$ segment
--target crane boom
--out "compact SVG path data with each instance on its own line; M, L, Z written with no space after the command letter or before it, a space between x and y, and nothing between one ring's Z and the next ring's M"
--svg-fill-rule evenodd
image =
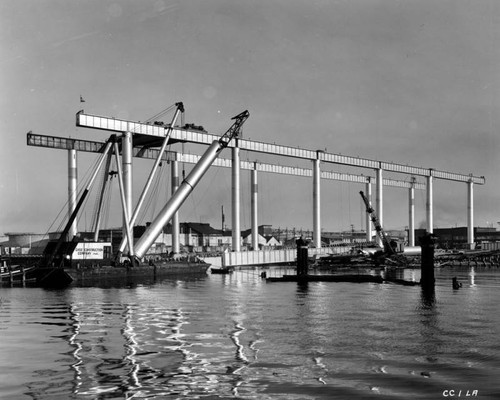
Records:
M62 263L62 255L60 254L60 250L67 238L68 233L71 226L75 220L78 213L82 207L84 202L101 167L112 145L116 139L115 135L112 135L108 140L105 148L91 177L78 202L68 220L54 248L50 249L50 251L48 255L46 264L50 266L59 254L58 265L59 267Z
M404 255L396 253L395 249L391 245L390 241L389 241L375 212L368 199L361 190L360 194L364 202L366 207L366 211L370 216L370 218L375 228L377 235L381 240L383 245L384 252L387 257L387 259L394 263L400 267L408 267L408 260ZM366 228L369 229L369 227Z
M375 212L368 199L365 195L363 191L360 191L360 194L364 202L366 207L366 211L370 216L370 218L375 228L377 236L380 238L383 245L384 251L386 254L391 255L396 254L390 243L385 233Z
M157 216L151 223L135 245L135 256L138 260L144 256L160 233L163 228L181 206L186 199L222 150L227 147L230 141L239 135L243 124L249 116L249 112L247 110L232 118L235 122L219 140L215 139L188 175Z
M130 218L130 224L131 228L133 228L140 210L144 202L146 196L151 186L154 177L157 171L162 159L164 153L169 142L170 136L179 114L184 112L184 106L182 102L177 102L179 103L175 103L176 109L175 113L169 126L161 147L158 153L158 155L151 171L135 208ZM118 251L118 258L120 257L124 250L126 246L126 239L127 238L123 237L120 243ZM129 251L133 249L129 249Z

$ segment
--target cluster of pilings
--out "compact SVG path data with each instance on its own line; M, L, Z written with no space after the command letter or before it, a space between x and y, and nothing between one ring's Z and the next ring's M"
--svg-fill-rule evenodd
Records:
M11 266L5 265L7 266L2 267L2 273L0 283L6 283L11 285L16 283L25 285L24 284L28 281L27 276L27 272L33 268L26 269L24 266L20 265L16 270Z
M500 267L500 251L490 251L486 252L477 252L469 254L466 253L458 255L446 255L437 257L439 261L443 266L484 267Z
M422 249L421 254L421 278L420 283L423 292L427 297L432 297L434 293L435 282L434 269L434 259L435 241L436 237L431 233L427 233L424 237L421 238L420 243ZM281 280L305 281L304 282L312 279L317 280L334 281L336 277L332 275L318 276L312 276L308 274L308 243L301 238L296 241L297 251L296 276L284 276ZM416 284L413 282L408 282L396 279L384 279L395 283L408 284ZM358 282L363 281L359 275L350 278L354 282ZM366 280L371 282L376 281L372 275L365 278L371 278ZM384 280L379 277L381 282Z

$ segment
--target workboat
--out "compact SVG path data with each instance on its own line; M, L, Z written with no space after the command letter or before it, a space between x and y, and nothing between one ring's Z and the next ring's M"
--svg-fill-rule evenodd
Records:
M136 279L144 279L168 277L189 277L206 275L211 265L199 258L192 257L180 257L176 259L161 259L133 265L129 263L118 263L114 265L97 265L81 266L75 263L71 265L64 263L57 267L46 267L43 261L37 263L30 266L26 266L22 264L10 265L4 264L0 270L0 283L5 284L11 284L15 285L24 284L31 286L48 287L65 287L71 284L79 284L91 282L97 282L101 280L129 278Z
M71 283L73 279L64 269L53 267L42 267L38 265L26 266L20 265L1 266L0 279L1 284L33 284L37 286L48 287L64 287Z
M233 269L229 267L213 268L212 266L211 271L211 273L214 274L229 274L233 272Z
M75 284L84 283L89 280L93 281L101 279L135 278L139 279L144 278L181 277L201 276L206 275L211 265L196 257L176 259L166 259L146 262L133 265L128 262L111 266L99 266L91 268L75 268L66 270L72 277Z
M127 211L127 205L123 185L124 180L120 165L118 137L112 134L105 145L88 182L71 212L64 228L56 241L49 242L40 261L33 270L34 279L37 285L47 287L57 287L66 286L75 281L84 280L88 278L160 276L194 274L205 274L211 265L198 258L153 260L144 262L148 257L147 253L165 226L171 219L224 148L228 147L230 141L239 135L243 124L250 115L247 110L232 118L234 122L231 126L218 140L214 140L156 217L150 223L137 241L133 243L133 228L139 211L161 161L178 114L184 111L183 103L176 103L177 109L171 123L166 130L162 145L134 212L130 215ZM104 173L106 177L113 173L109 170L112 156L112 148L115 156L123 210L125 234L117 250L116 259L121 260L125 247L129 249L128 258L130 262L124 263L118 262L113 266L94 266L90 269L82 268L74 268L71 264L71 258L79 239L70 231L79 213L102 166L106 165ZM98 236L98 229L101 213L102 199L108 179L103 179L103 183L97 209L95 236Z

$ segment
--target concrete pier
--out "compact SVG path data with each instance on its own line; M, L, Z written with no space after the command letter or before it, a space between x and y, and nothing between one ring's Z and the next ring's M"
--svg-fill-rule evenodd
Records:
M71 216L76 207L77 203L77 185L78 181L77 166L77 151L74 149L70 149L68 152L68 216ZM77 233L77 220L76 217L68 233L68 240L72 240Z
M235 140L235 145L232 149L232 250L240 252L241 248L241 238L240 215L240 150L238 146L238 139Z

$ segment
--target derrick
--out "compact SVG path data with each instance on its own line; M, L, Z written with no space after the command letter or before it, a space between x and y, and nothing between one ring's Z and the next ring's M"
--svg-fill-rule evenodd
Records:
M397 253L391 244L375 212L368 199L365 195L363 191L359 191L366 208L366 212L368 213L373 224L375 228L377 236L379 237L382 243L383 247L383 252L387 259L394 262L399 266L407 266L408 262L405 256ZM366 228L369 229L369 227Z
M193 190L223 149L227 147L232 139L239 136L243 123L249 118L249 112L246 110L231 119L236 121L217 141L215 139L176 191L171 197L157 216L151 223L135 245L134 250L134 261L136 261L144 256L160 233L162 229L170 220Z

